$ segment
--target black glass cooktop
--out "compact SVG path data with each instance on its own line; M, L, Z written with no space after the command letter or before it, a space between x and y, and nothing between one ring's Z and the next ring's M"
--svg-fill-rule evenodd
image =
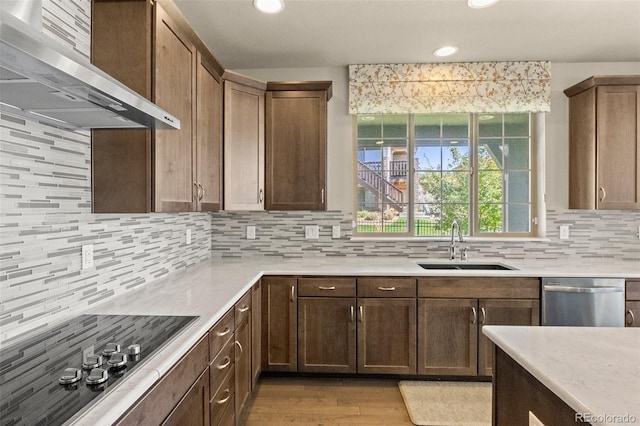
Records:
M155 351L166 343L180 331L197 318L193 316L141 316L119 315L83 315L51 327L44 332L0 350L0 426L27 425L60 425L113 388L115 384L128 375ZM82 367L83 362L92 359L85 354L99 354L114 343L120 345L119 352L126 355L126 362L117 368L108 364L109 359L114 364L119 355L104 358L96 370ZM87 376L95 377L98 372L100 377L109 376L102 384L87 384ZM63 385L58 381L64 374L81 379L75 383ZM69 368L80 369L73 374L65 370ZM136 349L139 344L139 355Z

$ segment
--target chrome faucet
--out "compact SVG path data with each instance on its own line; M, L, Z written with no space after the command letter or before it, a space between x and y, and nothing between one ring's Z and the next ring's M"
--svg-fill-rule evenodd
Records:
M451 235L450 256L450 260L455 260L456 258L457 248L455 240L455 229L457 226L458 235L458 239L460 243L464 242L460 225L455 219L451 226ZM460 259L465 261L467 257L466 248L461 248Z

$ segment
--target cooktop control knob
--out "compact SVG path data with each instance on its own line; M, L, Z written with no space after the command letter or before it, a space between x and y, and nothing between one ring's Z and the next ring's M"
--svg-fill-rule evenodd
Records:
M103 383L107 381L109 377L108 371L106 369L98 368L93 368L86 379L86 383L89 385L98 385Z
M113 354L119 352L120 352L120 345L116 343L107 343L105 347L102 351L102 355L108 358L109 357Z
M81 380L82 376L82 371L77 368L66 368L63 373L63 374L59 379L59 383L65 385L72 384L77 382Z
M132 344L127 347L127 349L126 353L129 355L139 355L141 351L141 348L139 344Z
M112 368L120 368L126 366L127 360L127 355L123 353L117 352L112 354L110 358L107 360L107 364Z
M85 360L83 361L82 366L83 369L89 370L100 367L103 363L103 358L101 355L89 354L91 355L87 355Z

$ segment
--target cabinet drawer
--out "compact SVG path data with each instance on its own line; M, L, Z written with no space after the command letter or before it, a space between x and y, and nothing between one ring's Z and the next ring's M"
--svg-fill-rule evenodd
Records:
M234 407L230 405L226 409L224 413L218 423L217 426L235 426L235 411ZM211 423L212 426L216 426L215 424Z
M250 317L251 311L251 304L252 300L251 289L235 304L235 328L239 327L241 323L245 320Z
M418 280L418 297L469 298L493 298L508 299L512 298L523 299L539 299L540 295L540 282L539 278L508 277L484 277L480 278L458 277L427 277Z
M322 278L298 278L298 296L303 297L355 297L356 295L356 282L355 278L337 278L326 277Z
M382 277L384 278L358 278L357 283L357 297L384 297L388 298L403 297L416 297L416 279L412 278Z
M151 389L136 405L116 423L120 425L161 424L162 422L192 386L208 365L208 339L206 335Z
M234 309L230 309L209 331L209 359L214 359L223 346L231 339L234 329Z
M626 300L640 300L640 280L627 280L626 283Z
M210 385L211 395L213 395L220 387L228 372L234 370L234 348L235 346L233 337L234 335L232 332L232 337L218 354L211 364L210 367Z
M223 381L220 387L210 401L210 425L217 425L225 413L225 411L229 409L234 410L235 376L234 369L231 369Z

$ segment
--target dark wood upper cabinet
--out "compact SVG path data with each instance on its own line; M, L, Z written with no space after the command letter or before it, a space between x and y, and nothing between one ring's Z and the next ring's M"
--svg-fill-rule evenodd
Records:
M326 210L327 103L331 96L331 81L319 82L271 82L267 83L266 104L266 129L265 133L266 143L266 189L265 209L270 210Z
M194 33L175 6L168 1L161 6L144 0L94 0L92 16L92 62L120 81L180 119L181 130L92 130L92 190L93 212L100 213L209 211L221 209L221 165L222 95L220 87L222 68Z
M569 98L569 208L580 209L640 209L640 76L594 76L563 91Z

